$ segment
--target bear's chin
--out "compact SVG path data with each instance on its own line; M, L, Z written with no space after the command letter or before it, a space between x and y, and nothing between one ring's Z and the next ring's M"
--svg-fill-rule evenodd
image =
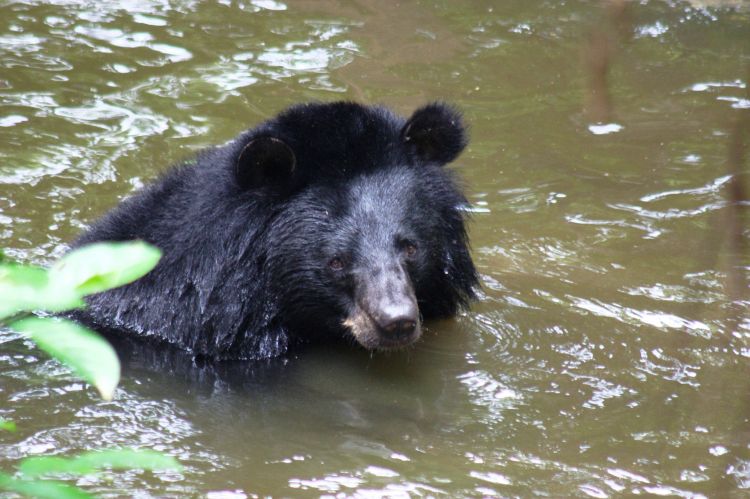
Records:
M407 336L396 338L390 338L385 332L381 331L371 317L360 307L356 307L355 311L346 318L342 324L352 335L357 342L363 347L369 350L388 351L403 349L415 343L421 336L421 323L418 321L413 332Z

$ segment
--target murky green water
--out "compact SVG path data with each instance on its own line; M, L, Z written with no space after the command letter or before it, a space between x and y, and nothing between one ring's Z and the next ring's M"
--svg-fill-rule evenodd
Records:
M582 108L586 93L583 48L593 27L607 25L598 2L523 1L418 3L233 1L215 2L141 2L1 2L0 7L0 245L19 260L45 263L62 253L81 228L175 161L204 146L219 143L297 101L346 99L386 103L406 115L423 102L440 98L459 104L472 128L472 145L457 163L475 212L470 235L484 290L471 311L453 320L429 324L425 340L407 354L374 355L344 348L319 348L270 365L199 366L179 354L134 348L125 353L126 371L116 401L109 403L10 331L0 330L0 416L17 421L19 432L0 435L0 469L8 471L20 457L121 445L157 449L177 456L186 467L182 473L111 473L79 480L79 485L104 495L245 497L254 496L588 496L653 495L725 497L750 495L750 302L724 293L727 276L748 275L750 261L730 244L727 221L728 146L735 121L750 109L746 84L750 62L750 11L656 1L629 5L633 36L614 54L610 74L614 132L591 127Z

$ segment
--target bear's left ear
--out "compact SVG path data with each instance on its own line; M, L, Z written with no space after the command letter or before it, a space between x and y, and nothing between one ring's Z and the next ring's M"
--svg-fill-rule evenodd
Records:
M402 129L401 136L403 142L414 151L417 157L427 162L434 162L442 165L454 160L461 152L467 144L466 134L460 113L455 109L443 103L432 103L416 110Z
M296 165L296 156L290 147L280 139L268 136L255 138L245 145L238 155L235 167L235 173L238 183L244 188L255 188L267 186L280 187L287 185L291 182L291 177Z

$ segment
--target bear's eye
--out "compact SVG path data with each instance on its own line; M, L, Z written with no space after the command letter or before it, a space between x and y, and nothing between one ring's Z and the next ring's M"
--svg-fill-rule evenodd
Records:
M328 262L328 266L333 270L335 271L339 271L343 269L344 267L344 261L339 257L334 257Z
M403 250L406 256L410 258L414 257L417 253L417 247L415 244L411 243L406 243L403 248Z

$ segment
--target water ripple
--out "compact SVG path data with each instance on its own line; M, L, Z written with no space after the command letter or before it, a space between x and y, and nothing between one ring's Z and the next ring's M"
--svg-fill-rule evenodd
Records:
M658 284L647 285L629 288L625 288L621 291L632 296L642 296L647 297L653 300L680 303L696 303L711 304L725 300L725 294L721 288L714 290L699 289L695 286Z
M503 419L503 412L516 406L523 400L521 394L515 390L499 381L486 371L478 370L474 370L462 374L458 376L458 380L466 387L470 394L474 404L489 412L489 417L485 420L490 424L500 423Z
M662 349L657 348L650 351L641 349L640 354L640 362L636 369L643 373L679 383L695 387L700 386L696 379L696 367L681 361L665 353ZM645 382L645 377L640 378Z
M607 204L613 209L627 211L647 218L660 220L684 218L693 218L699 215L724 208L726 205L726 201L717 201L702 205L696 208L686 209L669 208L661 211L657 210L649 210L636 205L626 204Z
M712 329L709 325L701 321L688 319L672 314L655 310L633 309L620 304L603 302L599 300L572 296L568 295L571 304L583 313L591 313L597 316L615 319L626 324L641 326L650 326L661 329L668 329L685 330L704 337L709 337Z
M714 195L718 194L723 187L732 177L731 175L725 175L717 178L701 187L664 191L643 196L639 199L644 202L650 202L663 199L670 196L681 195L694 196L699 195L701 196L710 194Z

